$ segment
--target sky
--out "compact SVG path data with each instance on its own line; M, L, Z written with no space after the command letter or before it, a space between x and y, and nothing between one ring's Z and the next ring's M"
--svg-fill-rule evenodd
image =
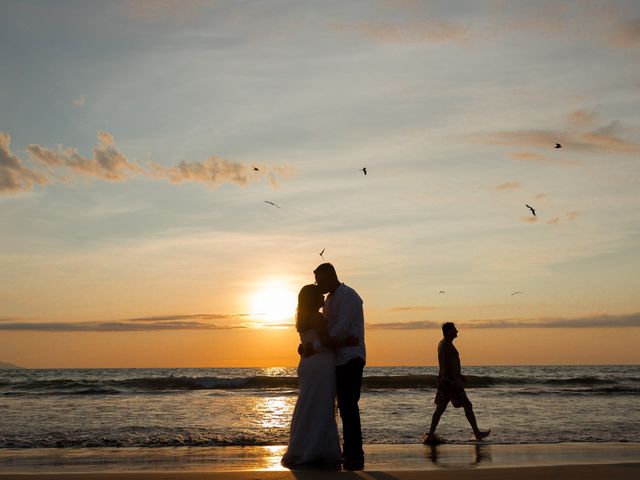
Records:
M463 365L640 363L640 117L640 4L636 1L278 1L60 1L0 0L0 361L33 368L295 366L297 335L292 325L297 291L313 279L312 270L324 260L334 264L341 280L355 289L364 300L369 365L434 365L442 321L456 321Z

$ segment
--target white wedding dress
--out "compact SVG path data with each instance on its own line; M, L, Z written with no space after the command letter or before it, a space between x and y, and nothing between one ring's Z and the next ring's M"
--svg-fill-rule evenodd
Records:
M306 464L337 464L340 460L340 448L338 432L335 416L335 400L336 394L335 371L335 355L333 351L325 348L321 344L316 330L311 329L299 334L302 344L312 342L317 353L307 357L301 357L298 368L299 393L292 419L288 447L282 459L282 464L288 467Z

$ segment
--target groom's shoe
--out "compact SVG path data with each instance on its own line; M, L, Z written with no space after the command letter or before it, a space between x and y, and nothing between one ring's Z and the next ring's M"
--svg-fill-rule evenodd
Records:
M343 466L344 470L352 470L350 471L358 470L362 470L364 467L364 457L351 457L347 456L342 459Z

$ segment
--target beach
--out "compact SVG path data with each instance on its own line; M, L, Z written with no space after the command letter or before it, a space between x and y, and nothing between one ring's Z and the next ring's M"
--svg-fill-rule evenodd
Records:
M0 478L67 479L162 479L169 478L194 479L275 479L356 478L380 480L426 478L435 479L522 478L608 479L613 478L626 479L637 478L640 473L640 443L589 443L501 445L479 443L474 445L445 445L430 447L416 444L406 445L365 445L366 463L364 471L350 472L310 468L291 471L278 464L285 446L184 448L140 449L45 449L30 451L5 449L0 453Z
M205 478L268 479L361 478L382 480L421 478L534 478L601 479L638 477L640 461L640 415L633 409L639 390L640 366L550 366L528 367L472 367L468 368L469 391L481 425L493 431L483 442L473 442L463 412L452 408L446 412L437 431L449 442L433 448L418 443L432 413L434 367L367 367L361 401L366 458L365 471L355 473L308 469L291 472L280 465L297 396L296 369L134 369L5 371L0 377L2 398L0 422L0 478L42 479L127 478Z

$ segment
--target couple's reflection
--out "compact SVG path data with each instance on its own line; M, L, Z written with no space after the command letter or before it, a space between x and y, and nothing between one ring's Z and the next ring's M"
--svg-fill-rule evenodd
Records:
M460 452L452 455L452 451L448 450L444 456L442 448L448 448L441 445L431 445L426 452L427 457L434 465L445 468L450 467L460 467L461 464L472 467L477 466L482 462L492 462L491 454L489 445L479 444L475 444L464 450L464 453ZM465 457L467 457L467 453L471 454L470 461L465 461Z

